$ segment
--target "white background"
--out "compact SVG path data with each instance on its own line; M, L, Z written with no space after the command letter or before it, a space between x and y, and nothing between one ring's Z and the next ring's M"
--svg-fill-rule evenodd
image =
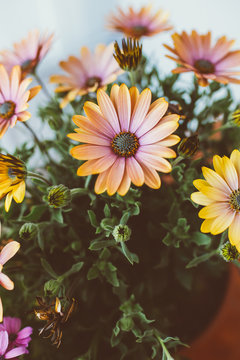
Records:
M117 5L126 8L130 5L137 8L149 1L127 0L29 0L0 0L1 10L0 33L0 49L11 48L13 43L19 41L26 36L28 31L37 28L43 31L48 30L55 33L55 40L51 50L39 67L38 71L43 80L47 82L51 74L61 73L58 62L66 59L70 55L78 55L81 46L86 45L93 49L99 42L106 43L121 38L121 35L110 32L105 28L106 18L110 12L116 10ZM194 29L201 33L205 33L210 29L213 33L214 40L223 35L236 40L235 49L240 49L240 2L235 0L172 0L164 1L154 0L153 5L154 9L162 8L170 12L170 21L174 26L174 30L144 39L144 52L152 58L165 73L169 72L175 67L175 63L164 56L168 52L161 44L166 43L171 44L171 34L175 31L179 32L183 30L190 31ZM12 151L18 143L26 137L26 131L22 124L18 123L14 129L9 129L0 142L0 146L4 146L8 151ZM46 135L46 129L42 129L40 123L35 116L37 104L45 102L44 94L41 94L31 101L29 110L34 115L27 123L36 130L40 138ZM234 85L233 88L237 101L240 97L240 85ZM51 90L54 87L48 85Z

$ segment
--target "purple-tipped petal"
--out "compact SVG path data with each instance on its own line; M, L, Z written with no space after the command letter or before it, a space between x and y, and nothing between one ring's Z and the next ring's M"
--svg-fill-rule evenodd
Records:
M17 340L18 338L18 340L23 339L28 337L32 334L33 330L33 328L31 327L26 327L24 328L18 332Z

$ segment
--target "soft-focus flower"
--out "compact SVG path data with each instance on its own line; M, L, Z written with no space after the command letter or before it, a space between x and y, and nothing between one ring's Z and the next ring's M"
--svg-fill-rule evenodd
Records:
M94 53L91 53L87 47L82 47L80 53L81 57L70 56L68 61L61 61L60 65L68 74L68 76L64 75L52 75L49 82L62 84L55 89L56 92L67 92L67 95L63 99L60 105L62 108L75 99L79 94L80 96L91 92L95 92L98 88L102 88L116 80L117 76L123 72L116 61L113 56L114 44L112 43L109 45L99 44L96 48Z
M28 120L32 115L26 110L29 106L28 102L38 93L42 86L36 86L28 90L27 89L28 85L31 83L32 79L28 78L22 81L21 80L21 69L18 65L13 67L10 76L8 74L4 66L0 64L0 138L4 135L7 130L9 126L14 127L17 121L24 121Z
M53 34L50 35L46 33L41 36L38 30L34 30L29 32L27 37L19 42L14 44L14 50L5 50L0 52L0 63L4 65L8 72L10 72L14 65L18 65L21 67L23 79L27 74L34 72L34 71L39 63L45 56L49 50L51 46L53 38Z
M17 203L21 203L23 201L25 193L25 185L26 169L24 163L19 159L11 155L0 154L0 199L6 196L5 203L5 210L8 212L13 198Z
M221 157L216 154L213 158L213 162L214 170L204 167L202 169L205 180L199 179L193 182L194 186L200 191L192 194L191 197L192 201L204 206L199 213L199 217L205 219L201 226L201 231L205 233L209 232L214 235L224 232L228 227L228 236L232 245L236 246L237 249L240 253L240 153L238 150L234 150L231 154L230 159L225 156Z
M211 33L209 32L205 35L199 35L196 31L192 31L191 35L189 35L183 31L182 34L174 33L172 37L174 44L174 48L167 45L163 45L175 55L175 57L167 55L167 57L177 62L180 66L173 70L174 73L190 72L194 72L201 86L207 86L210 79L225 84L230 82L239 84L240 80L233 78L233 76L239 75L240 72L233 71L229 71L229 69L240 65L240 50L234 51L230 51L230 49L235 42L232 40L228 41L225 36L218 39L218 40L214 46L211 45Z
M83 105L87 117L79 115L73 116L73 121L79 128L75 129L76 133L67 135L72 139L86 144L73 147L70 152L73 157L80 160L88 160L78 168L77 175L82 176L93 174L99 174L95 186L95 191L99 194L107 190L108 194L112 195L116 192L123 196L127 193L132 182L137 186L141 186L144 182L150 187L156 189L160 187L161 183L157 170L166 173L171 172L171 165L165 158L172 158L176 156L175 152L168 147L174 145L179 142L179 136L171 135L178 127L179 116L175 114L164 116L168 106L167 101L163 98L158 99L151 104L151 91L147 89L143 90L140 95L137 88L133 87L129 90L124 83L119 88L116 84L112 86L110 97L101 88L97 93L98 105L88 101Z
M140 8L139 10L135 10L131 7L129 7L128 12L124 12L121 8L118 8L118 12L116 15L110 14L107 27L112 30L121 32L125 34L126 36L131 37L138 39L143 36L152 36L158 33L172 29L168 22L168 13L160 9L156 12L152 12L152 5L148 5Z
M127 41L124 39L122 39L122 48L121 50L117 42L114 43L115 52L113 55L119 65L122 69L127 71L136 70L141 60L142 56L142 47L136 39L128 38L127 37Z
M9 290L13 290L14 286L14 284L7 275L3 274L2 272L3 266L6 262L14 256L19 249L20 245L18 242L14 241L13 241L4 246L0 253L0 285L2 285L5 289ZM0 311L0 322L2 322L3 314L2 308L2 304L1 302Z
M20 355L28 353L28 351L25 346L16 347L12 349L8 350L9 345L9 341L8 332L5 330L0 330L0 359L10 359L15 358Z
M3 317L3 322L0 326L0 330L6 330L9 336L9 344L8 348L12 348L21 346L28 347L28 345L31 340L31 335L33 331L32 327L26 327L22 329L21 328L21 321L19 318L9 317Z

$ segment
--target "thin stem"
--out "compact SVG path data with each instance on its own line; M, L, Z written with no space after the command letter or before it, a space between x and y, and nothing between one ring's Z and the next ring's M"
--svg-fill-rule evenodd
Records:
M79 195L85 195L89 192L88 191L87 189L77 188L73 188L75 189L71 189L71 194L72 196Z
M165 345L163 341L157 333L155 331L155 335L161 346L165 355L166 355L167 360L174 360L172 356L170 354Z
M39 83L39 86L40 84L46 96L51 100L52 100L52 97L49 92L46 86L38 75L36 71L35 72L34 70L33 75L38 83Z
M129 71L129 74L128 72L131 84L131 86L135 86L136 80L136 78L135 73L136 75L135 71L131 70L133 71Z
M47 185L51 186L52 184L46 179L42 176L38 174L31 172L27 171L27 177L37 179L41 181L46 183Z
M171 164L173 169L174 165L175 166L185 158L181 156L178 156Z

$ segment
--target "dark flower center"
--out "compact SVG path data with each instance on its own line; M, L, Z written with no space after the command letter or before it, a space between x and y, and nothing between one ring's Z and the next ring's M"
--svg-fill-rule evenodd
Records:
M10 342L14 342L17 338L17 335L15 333L11 333L10 335L9 333L9 340Z
M0 117L4 119L10 119L14 114L16 106L16 104L10 100L8 101L7 101L2 104L0 104Z
M115 154L116 154L123 157L130 157L136 154L136 152L139 147L139 143L138 139L135 134L134 134L130 132L121 132L115 136L111 142L111 146Z
M8 174L9 178L14 179L16 178L16 173L14 169L13 168L9 168L8 170Z
M240 189L233 191L230 196L230 201L229 201L232 208L233 209L239 211L240 209Z
M195 61L194 66L200 73L207 74L214 73L215 69L214 64L213 64L208 60L202 59L198 59L200 60Z
M88 78L85 84L87 88L91 88L97 86L98 88L101 82L101 78L98 77L98 76L95 76Z
M132 32L135 37L139 37L147 34L148 32L148 28L145 26L141 25L137 25L132 27Z

